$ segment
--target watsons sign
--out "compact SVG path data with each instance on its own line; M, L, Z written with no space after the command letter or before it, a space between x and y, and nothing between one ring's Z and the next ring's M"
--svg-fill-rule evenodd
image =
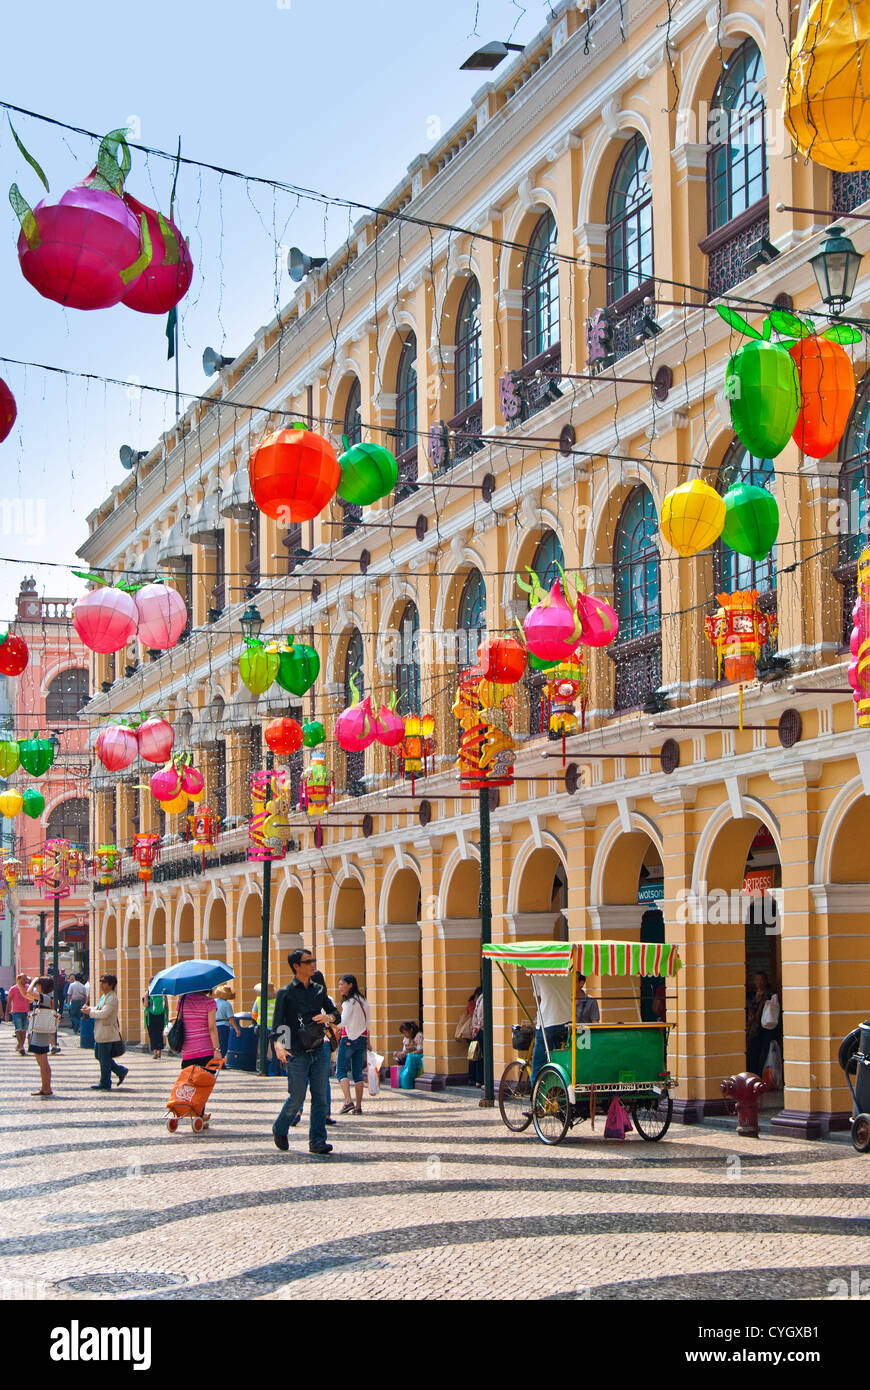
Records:
M78 1320L72 1320L70 1327L55 1327L51 1333L50 1356L52 1360L65 1362L86 1361L104 1362L108 1361L133 1363L133 1369L139 1371L151 1369L151 1328L145 1328L80 1326Z

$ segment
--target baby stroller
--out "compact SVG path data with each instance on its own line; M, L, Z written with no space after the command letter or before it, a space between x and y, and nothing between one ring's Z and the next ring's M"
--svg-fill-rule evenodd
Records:
M853 1116L851 1124L851 1137L854 1148L861 1153L870 1152L870 1022L864 1022L844 1039L840 1046L838 1057L839 1063L845 1073L853 1102Z
M193 1064L183 1069L177 1078L167 1105L166 1127L171 1132L176 1132L180 1118L190 1118L193 1131L199 1133L208 1129L210 1116L205 1111L205 1106L213 1089L218 1072L224 1064L223 1059L213 1058L205 1068Z

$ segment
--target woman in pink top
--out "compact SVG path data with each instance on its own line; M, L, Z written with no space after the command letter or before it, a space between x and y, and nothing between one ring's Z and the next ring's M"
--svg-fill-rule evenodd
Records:
M221 1058L221 1051L216 1022L216 1002L207 991L183 996L179 1001L178 1010L183 1022L182 1059L184 1066L198 1065L204 1067L213 1057Z
M26 1034L27 1016L30 1010L30 1000L27 994L30 982L29 977L23 973L16 976L16 982L9 991L7 998L7 1015L13 1022L17 1045L17 1052L21 1055L25 1055L24 1045Z

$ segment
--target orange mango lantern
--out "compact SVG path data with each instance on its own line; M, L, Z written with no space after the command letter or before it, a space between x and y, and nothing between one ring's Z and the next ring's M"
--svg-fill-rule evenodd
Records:
M740 682L739 726L742 730L743 700L743 683L755 680L756 663L762 648L776 634L777 626L775 617L769 616L760 610L757 603L758 593L755 589L730 594L722 593L717 596L720 607L705 619L706 636L716 649L718 675L731 682Z

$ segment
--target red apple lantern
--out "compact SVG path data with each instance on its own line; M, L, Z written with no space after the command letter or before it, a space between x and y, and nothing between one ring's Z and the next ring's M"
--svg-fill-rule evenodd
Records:
M300 425L267 434L251 455L249 466L251 493L260 511L271 518L287 524L313 519L327 504L335 494L342 473L334 450L326 439Z
M134 600L124 585L109 588L106 581L99 576L80 574L74 571L80 577L100 585L77 601L73 608L72 621L77 634L89 649L100 654L114 653L123 648L136 631L138 615Z
M4 441L12 430L17 414L16 402L10 389L4 380L0 379L0 442Z
M152 717L141 723L136 731L139 753L145 761L155 763L165 763L170 757L174 743L175 734L172 725L161 717Z
M172 219L141 203L126 192L122 200L138 221L144 217L152 246L152 256L149 264L142 273L124 292L120 300L126 307L142 313L157 314L166 313L178 304L189 288L193 272L193 264L186 241Z
M477 660L483 677L489 681L500 684L512 685L520 680L525 670L527 657L525 649L517 640L511 637L492 639L485 639L478 647Z
M168 650L176 645L187 623L188 616L187 607L184 600L177 590L159 581L145 585L136 592L134 601L138 616L138 637L144 646L153 650Z
M28 648L23 638L8 631L5 636L0 637L0 674L12 677L20 675L27 666L29 657Z
M132 729L123 725L110 725L101 731L96 740L95 751L103 766L110 772L120 771L130 766L137 757L139 749L136 735Z
M269 749L274 753L280 756L290 756L302 747L303 739L302 728L296 720L289 717L280 717L270 722L264 729L264 738Z

